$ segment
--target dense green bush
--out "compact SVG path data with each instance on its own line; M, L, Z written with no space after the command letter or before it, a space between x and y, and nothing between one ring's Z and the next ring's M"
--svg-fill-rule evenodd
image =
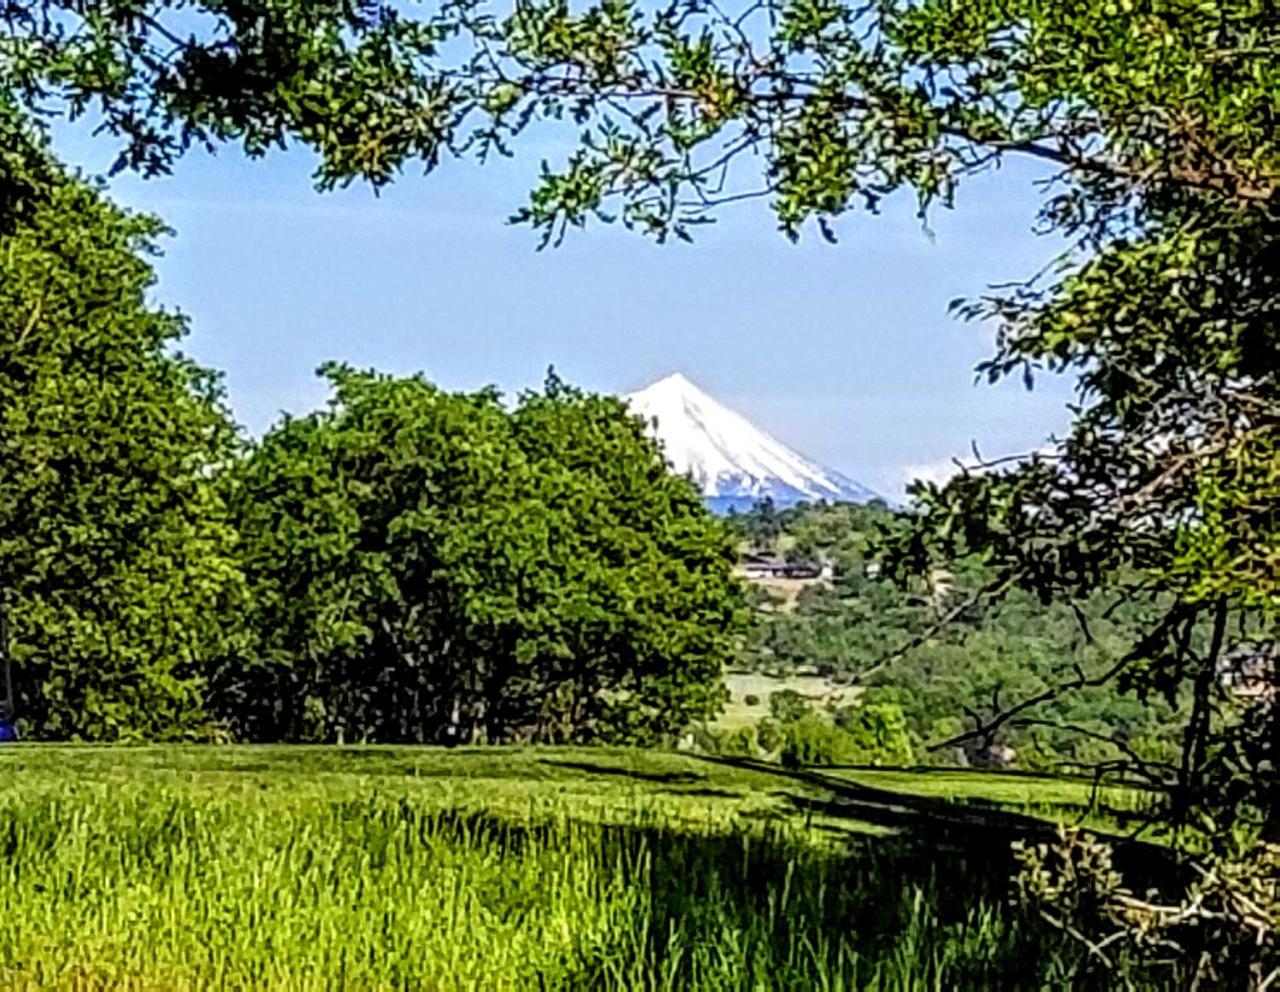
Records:
M777 751L782 762L790 766L817 765L910 765L915 760L915 748L901 708L892 703L870 703L836 710L834 722L809 711L790 721L773 723L776 730L756 732L760 744L776 744L776 748L763 748Z
M769 755L780 755L787 738L786 726L770 718L764 718L756 724L758 742L762 751Z
M749 725L743 727L733 728L724 732L719 738L717 742L719 754L730 757L742 757L755 758L759 756L761 749L758 734L756 727Z
M835 713L835 724L853 739L862 755L861 763L895 765L911 765L915 759L915 746L901 706L892 702L866 702L854 706L842 708Z
M785 725L785 736L780 753L781 762L789 766L818 765L840 765L861 763L865 753L853 736L839 727L811 713Z
M770 694L769 699L770 716L781 723L788 723L799 719L811 713L811 706L802 694L792 689L783 689Z
M431 742L448 733L470 740L654 742L714 715L723 701L722 670L731 658L740 615L732 545L687 480L670 475L657 448L619 400L574 391L552 376L544 393L526 394L509 410L494 391L450 394L417 377L400 379L331 366L335 398L329 410L277 425L237 468L227 484L253 604L245 618L253 639L244 652L227 657L212 677L213 705L238 738L251 740Z

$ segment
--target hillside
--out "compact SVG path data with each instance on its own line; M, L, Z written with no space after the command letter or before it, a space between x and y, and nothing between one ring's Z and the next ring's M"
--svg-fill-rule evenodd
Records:
M752 588L756 609L739 667L754 678L749 686L737 675L728 715L738 723L768 717L770 695L790 690L801 694L821 714L832 710L831 700L856 690L862 703L891 709L917 743L914 760L944 764L997 760L1024 770L1081 770L1138 752L1148 760L1174 761L1185 719L1167 699L1118 693L1110 686L1090 686L1056 694L1000 730L985 754L951 748L930 749L998 713L1002 707L1043 693L1079 667L1088 672L1104 671L1129 647L1154 605L1106 588L1076 602L1043 603L1026 590L1011 590L998 603L980 594L992 584L992 574L975 555L898 583L880 574L880 545L904 517L884 507L843 504L776 510L766 504L728 520L743 548L768 548L793 559L831 563L834 580L789 590L784 598L761 583ZM741 705L748 692L760 701L754 708Z

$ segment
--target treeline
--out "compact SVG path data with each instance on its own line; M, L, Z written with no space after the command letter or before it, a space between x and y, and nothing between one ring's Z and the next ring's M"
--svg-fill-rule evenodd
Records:
M655 741L716 712L741 615L732 544L687 482L666 472L660 453L618 400L583 393L550 376L545 389L505 405L497 392L446 393L420 377L398 378L327 366L334 397L326 410L280 422L257 443L245 440L229 416L217 376L176 352L186 322L148 302L160 222L120 211L95 189L62 173L33 145L0 229L0 602L8 618L17 713L27 737L99 740L170 739L279 741Z
M952 747L932 748L991 720L1007 707L1075 679L1078 671L1099 672L1127 651L1160 604L1102 590L1075 602L1044 603L1021 589L1004 590L996 602L981 594L992 587L992 574L975 555L904 581L882 571L881 549L907 518L883 505L804 506L780 511L767 504L728 520L742 545L769 548L795 560L830 560L836 576L830 584L810 586L788 610L762 588L754 591L756 606L742 659L747 667L781 676L808 669L860 688L860 709L902 714L915 744L915 759L942 763L997 762L1032 768L1093 767L1131 752L1152 762L1176 756L1183 728L1171 699L1155 694L1117 693L1114 686L1091 686L1060 692L1002 724L996 733Z
M901 759L1059 681L1079 664L1090 669L1130 644L1153 608L1106 596L1049 607L1014 589L995 607L975 594L991 582L978 559L962 560L901 585L878 573L877 536L901 519L884 506L805 507L778 513L766 504L723 525L707 514L693 486L667 473L660 453L618 400L583 393L550 376L545 388L506 404L496 392L446 393L420 377L394 378L334 365L323 369L334 391L328 409L283 421L252 443L232 423L217 376L176 352L185 320L148 302L161 222L121 211L90 185L65 174L32 143L7 187L0 241L0 605L9 621L17 713L28 736L40 738L292 741L661 741L715 715L725 697L720 674L731 661L782 674L805 666L864 687L858 707L827 722L857 737L826 742L829 724L794 713L776 749L810 761L818 750L879 748ZM1168 700L1132 698L1100 688L1057 695L981 744L1013 748L1021 765L1097 761L1125 748L1142 755L1169 755L1179 732ZM792 610L778 610L762 592L749 621L731 572L737 545L771 546L793 558L831 560L836 582L807 590ZM938 760L967 760L966 752L942 751Z

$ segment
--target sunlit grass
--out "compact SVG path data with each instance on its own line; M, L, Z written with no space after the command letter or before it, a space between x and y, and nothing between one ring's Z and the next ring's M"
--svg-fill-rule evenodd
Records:
M337 988L686 990L1061 988L1078 953L1010 906L1000 851L938 849L905 836L872 836L798 813L769 772L718 766L683 756L600 749L431 751L418 749L131 749L16 748L0 754L7 789L0 796L0 985L6 988L285 989Z

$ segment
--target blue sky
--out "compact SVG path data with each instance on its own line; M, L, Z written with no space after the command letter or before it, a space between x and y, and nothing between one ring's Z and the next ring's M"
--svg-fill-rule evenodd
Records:
M881 216L854 215L838 224L839 244L830 246L814 233L793 245L780 235L763 203L732 206L691 245L657 246L621 229L599 227L572 234L561 248L537 252L534 232L504 222L523 199L539 156L563 151L543 144L513 163L447 163L429 178L412 171L378 197L362 186L323 195L312 190L310 156L301 150L250 161L231 148L216 156L192 154L162 180L117 176L110 188L119 202L162 215L176 231L158 261L157 300L186 311L194 329L183 350L222 371L237 420L259 433L283 411L304 412L323 403L327 393L313 370L329 358L396 372L421 371L447 388L470 389L492 383L509 392L538 385L550 363L569 381L604 392L630 391L677 370L793 447L890 495L899 496L905 476L937 470L976 441L990 456L1032 449L1065 424L1070 382L1048 379L1029 394L1016 384L974 385L973 366L991 351L991 330L954 321L946 312L950 299L979 294L987 284L1032 275L1054 254L1054 243L1033 236L1035 172L1012 164L963 188L955 211L936 211L924 233L908 197L890 200ZM106 168L111 152L78 128L61 131L56 144L62 155L94 172Z

